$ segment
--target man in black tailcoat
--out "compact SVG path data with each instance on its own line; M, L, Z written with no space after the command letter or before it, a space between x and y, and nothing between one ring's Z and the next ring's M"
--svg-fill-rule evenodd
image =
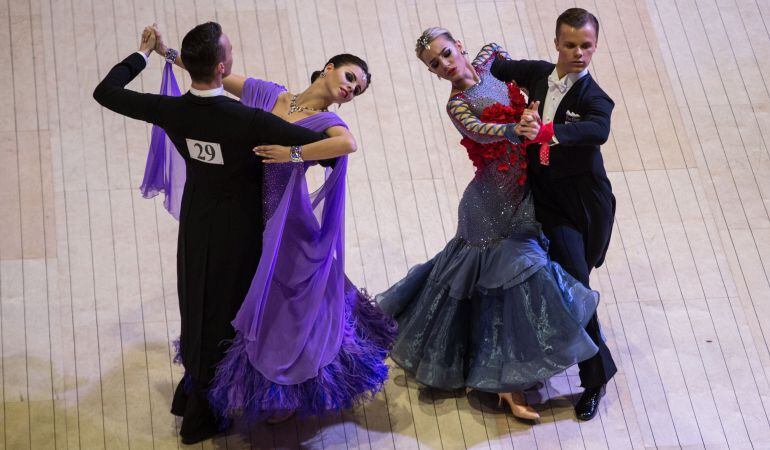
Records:
M185 161L187 176L181 204L177 259L178 290L181 321L181 354L186 374L175 393L171 413L184 417L180 433L183 443L192 444L212 437L224 426L211 411L206 395L207 388L224 353L223 342L235 336L231 324L248 290L259 260L262 242L262 161L251 151L257 144L273 144L299 146L323 139L324 135L289 123L265 111L249 108L223 94L222 79L229 74L232 63L232 46L218 24L211 22L197 26L184 37L181 54L192 81L190 91L179 97L137 93L124 87L144 69L155 44L155 36L151 29L144 32L140 49L112 68L94 91L94 98L102 105L120 114L155 124L163 128Z
M574 277L588 287L590 271L603 263L611 235L615 209L615 200L604 167L600 146L608 139L613 102L587 71L598 40L599 22L591 13L579 8L571 8L557 18L555 44L559 59L555 65L546 61L497 59L490 71L499 80L514 81L529 92L530 101L539 102L538 109L543 125L539 143L528 146L529 174L534 195L536 215L550 241L549 256ZM579 364L581 384L585 389L575 408L577 417L583 421L595 417L606 384L617 371L614 361L601 335L596 314L585 328L599 349L595 356Z

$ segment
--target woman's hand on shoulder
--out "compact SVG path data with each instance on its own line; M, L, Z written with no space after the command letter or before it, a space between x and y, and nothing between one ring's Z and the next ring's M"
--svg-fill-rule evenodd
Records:
M267 164L291 162L290 147L279 145L261 145L253 148L253 152L263 159L263 163Z

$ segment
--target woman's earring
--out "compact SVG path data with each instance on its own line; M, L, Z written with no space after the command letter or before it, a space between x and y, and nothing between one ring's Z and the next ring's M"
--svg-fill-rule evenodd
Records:
M465 50L462 50L461 53L462 55L466 55L469 53Z
M321 74L319 75L321 78L325 77L326 73L325 72L321 72Z

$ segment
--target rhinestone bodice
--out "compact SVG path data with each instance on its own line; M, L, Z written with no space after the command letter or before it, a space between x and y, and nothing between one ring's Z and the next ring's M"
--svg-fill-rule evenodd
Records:
M487 246L516 233L526 233L539 234L540 228L535 219L533 203L528 183L521 184L517 181L526 170L517 164L511 165L510 170L504 171L497 170L499 164L511 161L511 151L514 147L510 147L509 153L492 160L477 171L476 175L466 188L460 201L458 214L459 218L457 236L476 246ZM460 94L474 114L480 116L484 109L496 103L509 105L508 86L491 75L489 69L492 59L476 68L481 81ZM482 136L469 132L463 127L454 122L460 132L466 137L483 144L498 141L505 138L492 136Z
M505 83L497 79L489 73L488 67L483 67L478 69L480 81L460 94L467 103L470 108L476 115L480 115L484 109L496 103L504 105L509 105L510 101L508 97L508 88ZM485 137L481 137L477 135L472 135L462 126L454 122L459 131L464 135L472 138L478 142L484 143L497 141L505 138L491 136Z

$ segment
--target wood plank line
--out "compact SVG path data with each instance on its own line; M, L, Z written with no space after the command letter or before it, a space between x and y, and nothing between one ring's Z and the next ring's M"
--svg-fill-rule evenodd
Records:
M360 150L350 158L347 211L348 275L375 294L402 277L410 267L436 254L454 234L458 202L473 170L443 109L448 83L433 78L412 52L413 41L426 26L445 25L471 49L497 40L516 57L554 60L553 23L560 10L577 5L595 11L603 25L592 73L617 103L613 132L603 151L618 200L617 224L606 262L590 279L603 295L598 314L620 370L610 385L597 420L575 423L571 408L580 391L575 368L557 376L532 397L542 400L543 423L529 427L496 407L483 394L443 393L423 387L394 365L384 391L362 407L319 419L295 419L277 427L237 425L233 431L198 448L467 448L636 448L644 446L758 447L769 440L770 303L764 294L770 286L770 151L770 84L760 75L770 67L769 5L755 0L652 1L558 0L551 2L500 0L400 0L395 3L345 0L216 0L157 0L153 2L0 0L0 63L0 75L13 89L9 107L0 112L0 309L0 398L0 448L179 447L178 420L168 414L169 401L182 369L173 365L169 341L179 333L175 262L176 224L157 201L137 200L150 127L102 109L89 97L94 85L114 63L134 50L141 27L157 20L170 46L178 47L182 37L195 23L217 19L233 40L236 71L303 89L309 74L335 53L348 52L367 58L375 80L368 93L338 110L358 139ZM162 60L153 54L148 69L128 87L149 93L158 90ZM189 86L189 75L177 71L182 88Z

